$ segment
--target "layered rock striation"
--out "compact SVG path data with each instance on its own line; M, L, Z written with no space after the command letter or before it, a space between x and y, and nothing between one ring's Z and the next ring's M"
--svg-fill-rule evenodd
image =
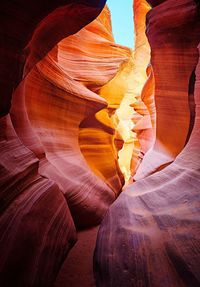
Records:
M200 286L199 268L200 264L200 255L199 251L200 237L199 209L200 205L199 186L200 182L199 171L199 95L199 56L197 47L200 40L200 20L198 8L196 1L190 0L169 1L148 1L154 8L147 14L147 34L151 47L151 59L155 80L155 97L157 118L156 123L156 141L154 147L144 159L137 172L137 181L129 185L110 208L101 225L98 236L95 255L95 273L97 286L153 286L164 286Z
M200 21L198 0L134 1L134 16L136 36L136 43L134 51L115 43L112 32L110 13L107 7L103 9L105 2L100 0L52 1L42 1L38 2L18 0L0 3L1 16L0 77L1 94L0 110L0 286L52 286L63 262L76 240L76 228L88 227L100 223L109 207L113 203L100 226L94 260L95 277L97 286L110 286L195 287L200 285L199 269L200 265L199 247L200 239L199 209L200 205L199 188L200 181L199 176L200 163L199 152L199 113L200 65L199 61ZM134 181L121 192L125 179L129 179L132 174Z
M96 18L103 8L105 1L52 1L48 3L44 1L36 2L20 0L0 3L1 15L1 43L0 54L2 60L0 66L1 101L0 110L0 191L1 203L0 226L1 231L0 242L1 257L0 262L0 286L52 286L62 263L70 249L76 241L76 234L74 222L78 226L86 226L98 223L101 219L109 205L119 193L123 184L123 178L119 169L113 141L113 131L110 127L108 132L105 127L105 119L99 129L99 123L94 124L94 131L106 133L106 139L107 154L100 156L101 162L107 157L113 162L105 169L102 163L98 170L98 175L92 170L81 152L79 140L81 136L79 127L83 121L81 129L85 127L85 120L107 106L107 101L98 95L98 90L114 76L122 63L129 55L129 49L114 44L108 9L96 20L77 34L79 30Z
M128 181L130 177L134 175L140 163L141 155L145 153L152 145L154 135L148 107L142 99L142 92L144 84L147 82L148 77L146 70L150 60L150 48L145 32L145 27L146 15L150 8L150 7L146 1L134 1L134 15L135 45L130 58L127 63L124 63L124 67L115 84L117 87L121 81L125 87L123 90L123 95L119 107L115 113L114 117L114 121L116 128L116 130L123 140L124 142L122 149L119 152L119 163L124 174L125 179ZM147 84L150 88L152 84L149 80ZM154 99L153 88L152 86L152 99Z
M33 286L51 286L55 279L63 261L76 240L76 235L75 228L66 200L56 184L52 181L39 175L38 171L39 161L37 157L27 148L22 143L19 139L14 129L9 115L0 118L1 149L0 170L1 179L0 184L0 197L1 201L0 218L0 229L1 233L0 242L0 250L1 254L0 267L1 272L0 281L1 286Z
M100 17L76 34L62 40L48 53L46 57L35 66L16 91L11 115L17 132L20 138L40 159L39 170L40 174L55 181L66 198L77 226L82 227L98 223L109 206L120 192L123 184L123 178L117 163L117 155L114 144L114 130L109 124L110 119L106 110L100 115L95 116L96 112L106 107L106 101L97 94L98 90L114 76L122 62L128 58L129 50L115 44L111 32L108 12L105 8ZM33 145L31 138L35 136L39 140ZM28 124L32 133L26 131Z
M155 7L147 14L147 33L151 48L151 62L155 79L155 101L157 114L156 127L156 140L152 149L147 152L135 176L135 180L146 177L147 176L172 162L184 147L187 142L191 132L194 121L193 89L195 78L194 72L198 57L197 47L199 39L198 34L199 29L198 24L197 6L194 1L178 1L175 3L168 1L160 1L164 3L158 5L158 1L148 1ZM156 27L160 25L160 30Z

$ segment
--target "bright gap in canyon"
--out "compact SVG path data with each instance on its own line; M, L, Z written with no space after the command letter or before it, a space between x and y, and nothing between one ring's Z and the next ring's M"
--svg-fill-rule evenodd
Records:
M200 74L199 50L200 44L200 4L198 0L125 0L65 0L39 1L12 0L0 2L0 59L0 274L0 287L195 287L200 286L200 171L200 110Z

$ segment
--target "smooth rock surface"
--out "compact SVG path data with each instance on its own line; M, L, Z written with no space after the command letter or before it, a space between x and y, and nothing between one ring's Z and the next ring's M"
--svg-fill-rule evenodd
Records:
M38 160L33 153L24 146L17 136L11 122L9 115L0 118L0 204L0 282L0 286L7 287L14 286L51 286L55 279L60 268L70 249L74 244L76 240L76 234L74 224L65 199L58 187L54 182L42 177L38 173Z
M85 229L77 232L78 240L76 244L69 254L67 258L63 264L62 268L61 268L55 283L55 287L68 287L66 286L75 287L95 287L95 283L93 275L93 254L96 242L97 233L99 226L88 229Z
M63 262L76 240L76 230L67 203L59 186L52 180L48 179L42 168L48 165L48 160L45 154L45 148L32 122L37 121L41 116L31 122L26 100L24 95L28 88L28 79L32 80L37 91L41 82L49 88L49 92L53 92L52 85L42 78L41 74L34 78L38 69L36 65L60 40L76 32L96 18L103 8L106 1L93 1L89 0L73 1L28 1L18 0L16 1L1 1L0 6L1 20L0 42L1 40L0 51L1 60L0 67L0 86L1 90L0 107L0 195L1 202L0 207L0 252L0 285L4 287L17 286L39 286L43 287L52 286ZM106 102L102 98L95 95L98 99L95 105L89 104L93 112L105 106ZM65 107L60 104L61 110L52 112L53 106L44 116L59 115L63 116L62 112ZM32 103L34 108L44 104L46 100L45 93L38 103ZM52 138L57 136L56 131L48 139L47 146L54 146ZM87 168L98 184L98 179L87 166ZM93 99L90 94L83 102L88 102ZM34 89L30 93L29 101L32 101ZM76 171L81 174L81 170L76 165ZM63 130L61 125L58 129L57 133ZM45 136L46 130L39 129ZM56 167L51 168L56 174ZM62 146L62 138L58 144ZM82 110L88 110L83 105ZM90 114L89 110L83 113ZM107 188L107 184L101 183ZM76 178L75 172L72 177ZM12 109L10 109L12 98ZM72 101L78 99L74 97ZM87 165L83 159L85 167Z
M0 116L6 115L9 111L11 104L11 100L13 91L20 82L22 78L29 72L36 63L40 60L62 39L76 32L96 18L103 8L105 4L106 0L61 0L41 1L37 2L30 0L26 1L22 0L1 1L0 6L1 15L2 15L0 24L1 26L0 37L1 39L0 54L1 59L0 68L1 102L0 109Z
M198 34L200 30L199 23L199 17L195 1L186 0L184 1L176 1L168 0L152 9L147 16L147 34L151 49L151 62L155 79L155 94L156 116L156 140L154 146L145 155L143 160L134 178L136 180L143 178L164 167L172 162L184 147L187 142L190 135L193 123L194 114L193 100L194 72L198 59L197 47L199 40ZM159 30L158 26L162 27Z
M109 118L108 111L104 110L100 116L94 114L107 106L106 100L98 95L98 90L110 80L117 72L121 63L128 58L130 53L129 49L115 44L110 25L110 16L106 7L101 15L93 22L76 34L62 40L50 51L46 57L35 66L16 91L13 100L13 106L11 112L13 123L20 138L40 159L39 170L40 174L55 181L65 196L68 203L74 220L78 227L89 226L99 223L107 209L121 191L124 181L117 162L117 155L114 144L114 131L111 125L109 127Z
M154 16L159 20L151 31L147 29L147 36L158 35L159 29L165 29L164 24L171 25L170 35L162 32L162 40L163 46L157 47L154 54L155 45L153 48L153 66L155 66L155 76L156 94L160 88L159 84L162 77L169 80L176 79L176 83L170 85L170 92L176 87L182 87L180 93L176 93L179 98L179 105L174 93L174 98L169 98L171 108L176 99L177 103L173 111L178 113L172 117L173 121L168 130L164 129L164 120L170 116L168 112L169 106L164 104L164 99L160 96L156 105L158 117L157 122L157 139L161 132L166 139L166 144L176 140L172 125L186 125L185 129L177 129L177 136L182 130L183 135L178 138L179 144L174 146L178 154L173 162L161 170L136 182L129 185L110 208L100 227L96 246L94 266L97 287L119 286L134 287L141 286L150 287L196 287L200 285L200 218L199 214L200 206L200 196L199 192L200 178L199 174L200 166L199 146L200 136L200 73L200 61L197 63L197 47L199 39L200 20L195 2L191 0L182 0L174 2L169 0L151 10L148 21ZM162 70L160 64L161 50L157 55L157 49L167 48L169 39L174 40L174 45L170 45L169 53L173 49L184 52L180 58L175 70L171 69L169 74L169 68ZM182 123L181 119L189 107L188 94L188 90L194 90L195 113L191 113L195 118L192 131L190 131L186 144L185 143L191 119L187 116ZM189 79L195 66L196 81L191 89ZM185 39L185 44L180 43L180 39ZM172 62L168 61L168 65L173 68ZM166 46L164 44L165 37L167 37ZM188 81L181 82L184 77ZM164 118L160 125L160 117ZM159 38L157 37L155 42L156 44ZM179 69L179 65L185 67ZM163 113L159 112L160 107ZM160 65L159 73L157 69ZM150 38L151 45L153 40ZM181 141L183 146L181 150Z

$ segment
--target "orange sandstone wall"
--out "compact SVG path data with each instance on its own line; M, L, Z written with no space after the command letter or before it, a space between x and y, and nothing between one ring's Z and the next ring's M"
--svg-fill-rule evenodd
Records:
M110 119L106 110L95 117L96 112L106 107L107 101L98 95L98 90L114 76L122 62L129 56L129 50L115 45L110 28L110 16L106 8L97 20L93 22L76 34L64 39L55 46L42 61L37 64L20 86L21 92L17 91L14 97L15 102L11 113L21 140L25 141L30 149L36 154L41 150L38 155L40 159L39 170L40 174L55 181L67 199L73 218L77 226L86 226L98 223L111 203L120 192L123 184L123 179L117 163L117 156L113 140L113 129L108 123ZM21 123L23 114L27 114L32 130L38 139L38 143L34 146L26 141L26 132L21 130ZM21 97L25 99L25 111L19 112Z
M151 61L155 78L155 101L157 114L156 127L156 140L153 148L145 155L144 159L137 172L135 179L140 179L171 163L184 147L190 135L192 127L192 119L194 111L192 95L192 86L194 86L195 77L194 72L198 58L197 45L199 40L197 35L198 31L198 25L196 25L196 5L194 1L192 3L188 1L178 2L175 4L169 1L164 2L164 3L154 8L148 15L147 20L149 24L147 27L147 33L151 48ZM152 6L157 5L157 2L152 1ZM156 25L160 25L163 29L158 29ZM171 8L166 12L166 5ZM176 15L179 8L180 12ZM188 9L188 13L184 12Z
M154 147L145 156L136 174L138 181L129 185L110 208L100 227L95 254L95 273L97 286L105 287L114 286L138 287L143 286L153 287L157 286L172 287L200 286L199 268L200 264L200 226L199 222L200 196L199 192L200 178L200 164L199 143L200 139L199 118L199 63L200 19L198 2L193 0L163 1L149 1L153 8L147 15L147 34L151 47L151 61L155 79L156 125L156 141Z
M135 39L135 46L126 62L124 62L117 74L108 84L101 89L100 94L104 96L107 95L108 103L111 99L112 117L112 121L116 131L116 137L119 147L119 164L126 180L128 181L131 175L135 174L137 168L142 154L143 154L152 146L152 142L154 138L154 134L150 117L150 112L155 119L155 109L153 112L153 104L148 111L148 103L146 105L142 98L142 93L143 87L149 75L146 74L146 70L149 64L150 58L150 49L148 41L145 34L145 24L146 14L150 8L146 1L134 1L134 7ZM153 86L152 89L151 100L154 105L153 98ZM149 89L152 84L149 79L148 84ZM121 139L122 143L119 144Z
M1 1L0 6L2 16L0 36L1 40L0 54L1 58L0 69L0 84L1 88L0 111L0 194L1 201L0 210L0 286L52 286L62 263L70 249L76 241L76 234L72 214L77 225L88 225L98 222L102 217L109 204L113 201L116 195L109 186L92 172L80 151L78 140L79 125L84 118L107 106L107 102L88 86L86 75L73 67L70 57L74 47L68 53L68 72L63 66L63 57L66 61L63 51L64 42L59 42L64 38L79 31L83 27L96 18L103 8L105 1L92 1L88 0L78 1L38 1L40 2L19 0L10 2ZM94 83L94 87L100 87L115 75L117 68L112 68L101 76L103 70L97 68L96 72L100 74L97 83L93 74L89 83ZM119 65L126 57L126 51L121 58L118 52L113 55L117 60ZM96 33L102 33L101 38L108 34L104 28L97 25ZM84 65L80 55L79 60L79 66ZM109 28L109 19L103 22ZM85 192L84 186L88 187ZM78 63L75 61L76 68Z

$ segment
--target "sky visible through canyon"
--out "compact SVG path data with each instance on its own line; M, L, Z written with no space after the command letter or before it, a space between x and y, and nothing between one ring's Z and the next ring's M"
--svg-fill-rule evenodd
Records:
M132 5L133 7L133 1L131 0L123 0L125 1L117 0L107 0L107 4L111 12L111 15L113 32L116 43L127 46L131 48L133 48L134 37L133 26L134 28L133 21L133 10Z

